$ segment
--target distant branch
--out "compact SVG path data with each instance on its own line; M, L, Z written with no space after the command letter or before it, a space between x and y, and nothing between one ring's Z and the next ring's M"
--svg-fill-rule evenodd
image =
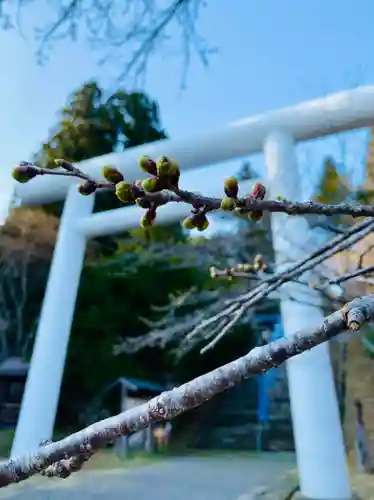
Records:
M84 39L89 42L92 49L98 53L98 64L114 63L118 71L117 78L128 83L131 79L136 86L139 79L146 77L153 56L168 53L168 49L177 50L182 62L182 83L183 85L192 55L196 55L202 64L206 65L210 54L214 51L199 34L196 26L202 10L206 5L205 0L138 0L134 2L130 0L57 0L51 4L52 12L52 20L36 27L35 34L38 44L36 55L40 64L44 62L53 46L62 40L69 39L73 41ZM27 14L27 9L32 7L37 12L40 0L10 0L1 3L0 22L3 29L15 25L21 33L22 14Z

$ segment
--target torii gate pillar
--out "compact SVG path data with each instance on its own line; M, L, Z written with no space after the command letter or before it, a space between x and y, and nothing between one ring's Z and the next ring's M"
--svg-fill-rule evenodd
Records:
M92 213L95 195L82 196L78 191L74 182L68 191L60 224L34 345L33 352L14 439L11 454L12 458L25 455L36 449L42 440L52 438L59 397L67 350L74 313L75 305L86 248L86 236L75 227L79 219L88 216Z

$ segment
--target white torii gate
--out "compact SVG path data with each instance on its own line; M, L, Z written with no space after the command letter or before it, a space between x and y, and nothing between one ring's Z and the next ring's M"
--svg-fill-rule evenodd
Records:
M66 198L44 300L11 456L16 457L36 450L41 440L52 436L66 354L87 239L95 236L113 234L135 227L139 224L140 210L136 206L92 214L94 195L86 197L77 192L75 178L43 176L25 185L16 184L16 194L24 205L36 205ZM118 168L129 182L142 177L136 163L142 153L154 157L166 155L179 159L183 173L194 168L260 152L264 152L267 168L270 197L280 194L289 199L302 199L294 143L372 125L374 121L374 86L367 86L235 122L202 135L183 140L164 140L82 162L80 167L99 180L102 166L110 164ZM327 343L287 362L292 415L301 491L306 498L317 500L349 500L351 495L341 426ZM283 299L280 304L285 333L289 337L299 329L321 323L323 314L320 308L293 302ZM282 237L286 215L272 214L273 239L276 255L289 255L295 258L300 257L300 252ZM189 208L180 204L170 204L160 208L157 221L163 223L179 220L189 214ZM305 242L309 236L307 223L301 218L292 218L287 227L298 240ZM206 194L219 196L223 188L212 182L203 187ZM298 291L298 284L290 284L294 294ZM315 292L310 291L311 298L315 299Z

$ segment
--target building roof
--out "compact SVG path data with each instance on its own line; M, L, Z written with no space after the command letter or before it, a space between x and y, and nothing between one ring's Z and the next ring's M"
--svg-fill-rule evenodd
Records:
M3 361L0 365L0 376L26 375L29 368L29 364L25 362L22 358L16 357L9 357Z
M105 393L110 390L114 387L119 384L123 386L128 390L132 392L143 391L147 391L153 393L158 394L164 391L166 387L160 384L131 377L119 377L107 386L106 386L102 392Z
M127 377L123 378L124 377L121 378L124 383L136 388L136 390L146 390L152 392L157 392L157 393L161 392L165 390L165 387L160 384L143 380L131 377Z

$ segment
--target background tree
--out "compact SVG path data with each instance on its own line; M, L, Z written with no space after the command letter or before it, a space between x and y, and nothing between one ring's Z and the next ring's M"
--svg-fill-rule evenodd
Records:
M0 229L0 335L1 339L0 358L3 360L10 356L26 358L29 356L39 312L39 306L43 295L45 283L58 227L58 220L54 217L41 210L34 210L23 208L16 208L11 216Z
M50 167L56 158L65 158L72 162L78 162L131 147L166 138L166 134L161 125L158 106L156 102L149 98L146 94L139 92L128 93L120 89L114 93L106 93L96 82L92 81L86 83L76 90L69 96L67 104L60 112L60 120L51 130L49 137L35 156L34 161L44 167ZM96 211L120 207L122 205L106 193L99 193L95 207ZM48 210L57 214L61 213L62 203L50 205Z

